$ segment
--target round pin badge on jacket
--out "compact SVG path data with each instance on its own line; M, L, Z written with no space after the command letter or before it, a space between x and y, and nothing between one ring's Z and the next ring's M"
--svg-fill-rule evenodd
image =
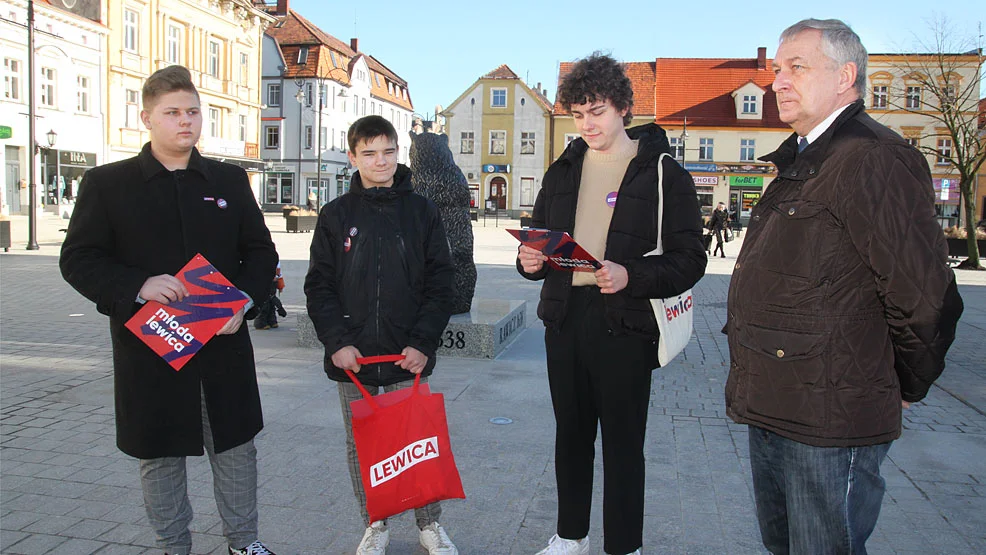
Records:
M216 202L218 207L221 209L225 210L226 209L228 205L226 200L222 198L218 198Z
M615 207L616 201L618 195L615 191L607 194L606 199L606 203L610 208Z

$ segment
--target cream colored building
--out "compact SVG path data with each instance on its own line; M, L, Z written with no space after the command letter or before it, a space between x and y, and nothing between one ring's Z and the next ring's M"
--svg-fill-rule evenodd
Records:
M467 178L474 207L491 212L504 210L512 217L531 211L541 186L541 181L550 161L549 148L551 105L538 85L535 89L528 87L506 64L481 77L442 112L454 160Z
M138 117L141 109L140 93L143 83L152 72L172 64L180 64L189 68L201 99L203 119L203 132L198 147L202 155L242 166L250 173L255 194L259 199L262 167L258 149L261 103L260 77L262 37L266 26L275 21L273 17L256 8L250 0L109 0L106 5L106 25L109 29L108 42L108 105L106 121L109 162L134 156L149 138Z
M948 55L944 58L931 54L871 54L868 61L867 76L868 87L866 101L867 111L873 118L901 134L910 143L926 152L935 188L936 211L943 226L957 225L962 211L958 175L954 168L942 158L927 151L950 152L954 146L946 128L931 116L941 110L938 97L929 90L927 83L936 83L938 87L952 86L960 101L958 118L971 122L971 128L976 129L979 110L979 85L982 77L979 73L982 64L978 53Z

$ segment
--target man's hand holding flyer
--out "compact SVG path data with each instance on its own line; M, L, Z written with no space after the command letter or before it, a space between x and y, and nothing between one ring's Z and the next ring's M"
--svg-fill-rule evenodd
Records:
M247 304L248 299L205 259L201 254L197 254L175 276L187 287L189 295L180 301L170 303L166 305L156 301L149 301L126 323L126 327L176 370L180 370L225 324Z
M547 262L552 268L560 270L593 272L602 267L600 263L574 240L569 233L562 231L555 231L543 229L526 228L522 229L506 229L509 233L519 240L523 245L541 252L547 257Z

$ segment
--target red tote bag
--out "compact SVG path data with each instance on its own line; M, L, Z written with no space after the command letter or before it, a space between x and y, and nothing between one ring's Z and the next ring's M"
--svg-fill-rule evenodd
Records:
M377 521L445 499L466 498L450 445L443 395L431 393L427 384L420 385L420 374L415 376L413 387L373 396L361 384L354 373L346 369L347 374L365 397L351 403L353 433L371 522ZM360 365L402 360L401 354L359 358Z

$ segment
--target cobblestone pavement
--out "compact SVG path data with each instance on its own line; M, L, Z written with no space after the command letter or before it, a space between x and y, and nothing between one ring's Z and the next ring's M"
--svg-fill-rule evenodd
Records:
M0 552L14 554L157 553L143 512L136 462L115 449L109 342L107 320L62 281L56 267L61 221L44 217L39 224L40 251L23 252L23 220L15 220L15 246L0 259ZM468 500L445 502L442 520L463 554L530 554L540 549L554 530L553 421L543 362L543 330L533 312L540 285L518 278L511 265L516 246L503 230L510 222L475 226L480 277L477 298L527 299L529 328L496 360L440 359L431 387L445 394L451 437ZM646 553L762 553L752 503L745 428L726 419L722 392L729 358L722 328L729 275L739 240L726 246L731 257L711 260L708 274L694 290L698 301L694 339L680 358L654 375L647 442ZM280 554L353 553L362 531L347 474L338 395L320 369L322 352L295 346L293 316L303 309L302 279L307 265L308 234L286 234L280 217L268 217L289 284L282 299L290 314L278 329L253 333L266 425L259 437L261 539ZM986 372L982 345L986 336L986 275L961 271L960 286L967 307L943 377L926 399L905 413L905 436L894 444L883 470L889 486L879 524L868 546L871 553L986 554ZM189 458L189 491L196 515L193 524L194 553L226 553L206 460ZM391 521L391 554L422 554L411 518L407 514ZM601 553L601 455L598 461L591 535L592 553ZM493 416L508 416L513 424L491 425Z

